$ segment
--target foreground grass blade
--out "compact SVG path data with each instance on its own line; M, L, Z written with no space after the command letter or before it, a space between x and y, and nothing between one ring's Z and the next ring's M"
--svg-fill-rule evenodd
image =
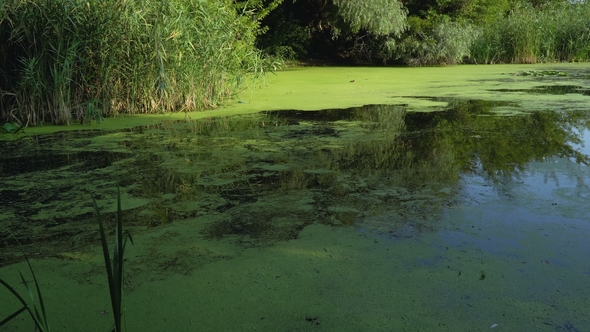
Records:
M123 267L123 261L124 251L128 238L133 245L133 240L131 236L128 232L124 233L122 227L122 214L120 189L117 194L117 229L115 246L112 261L110 257L105 229L99 209L95 199L93 199L94 207L97 213L101 242L109 286L109 292L113 311L114 321L111 331L121 332L123 314L122 305ZM36 326L36 330L46 332L50 331L45 305L38 280L30 262L24 251L21 247L24 256L32 276L35 288L35 292L19 270L19 275L33 304L29 305L25 300L15 289L2 279L0 279L0 283L10 292L16 297L23 307L19 309L1 321L0 326L4 325L16 317L25 310L28 311ZM38 299L38 306L35 302L35 294Z
M26 310L30 313L32 318L35 322L37 328L41 329L41 328L35 319L35 318L30 310L28 305L26 302L15 289L2 279L0 279L0 283L15 296L23 306L23 307L0 322L0 326L2 326L17 316L23 311Z
M95 199L93 199L94 205L97 215L105 264L109 285L109 290L114 320L114 324L110 331L120 332L121 330L123 313L122 306L123 267L123 262L124 250L127 238L133 243L130 233L123 234L122 225L122 214L120 190L118 188L117 197L117 224L116 239L112 261L110 257L106 235L101 215Z
M0 322L0 326L2 326L19 315L21 313L26 310L27 310L27 307L25 306L23 307L12 314L10 315L2 321ZM1 283L1 279L0 281Z
M44 302L38 282L36 276L28 258L27 258L25 254L26 261L29 267L31 273L33 277L34 282L37 293L37 296L39 300L39 307L42 313L41 315L37 314L38 317L41 322L43 322L43 326L45 327L44 331L50 331L49 324L48 325L46 310ZM35 311L37 312L38 311L36 306L35 307ZM24 250L23 253L24 255Z
M0 283L14 295L21 303L23 307L0 322L0 327L19 315L22 311L27 310L34 322L38 330L44 332L49 332L50 328L47 317L45 306L39 285L35 274L31 264L22 247L20 248L28 265L30 271L33 278L39 303L39 306L36 305L32 289L20 271L19 272L20 277L32 301L32 308L15 289L8 284L4 280L0 279ZM21 244L15 239L19 246Z
M96 211L99 225L99 229L101 240L101 242L107 275L108 280L111 303L115 321L115 326L117 326L118 319L117 314L118 310L117 309L116 298L113 276L112 268L104 227L101 215L97 204L95 199L93 199L94 207Z

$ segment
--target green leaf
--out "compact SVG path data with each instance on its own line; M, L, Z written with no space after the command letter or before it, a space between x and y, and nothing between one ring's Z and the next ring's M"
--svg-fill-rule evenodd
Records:
M10 133L18 131L19 127L18 127L11 123L5 123L2 128L3 128L3 131L6 132Z
M106 235L103 224L101 214L95 199L93 199L94 207L96 211L99 225L99 229L103 251L104 260L108 278L109 288L114 319L114 325L111 331L121 332L123 311L122 306L123 269L123 257L127 239L133 244L133 240L129 232L124 232L122 228L123 219L121 203L121 197L120 190L118 187L117 192L117 213L116 238L112 260L109 253Z

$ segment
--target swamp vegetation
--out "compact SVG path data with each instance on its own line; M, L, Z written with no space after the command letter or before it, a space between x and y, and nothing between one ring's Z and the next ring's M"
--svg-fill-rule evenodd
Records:
M0 318L11 317L0 332L34 330L16 293L25 293L32 282L19 275L29 262L35 268L34 285L43 291L43 324L63 331L107 330L114 318L116 331L304 331L479 330L499 327L511 331L590 331L587 253L590 215L589 65L580 62L590 59L590 5L585 1L537 0L460 1L368 0L262 0L78 1L0 0L0 233L0 278L7 289L0 289ZM286 67L290 60L353 65L409 65L402 67ZM122 219L133 235L135 244L123 255ZM116 237L112 263L106 240ZM100 233L95 219L100 208ZM429 67L463 63L471 65Z
M329 1L306 0L302 1L285 1L261 22L269 27L268 32L258 37L258 45L269 53L302 59L309 57L327 60L345 64L403 64L415 66L466 63L530 63L564 61L587 61L589 57L589 7L587 1L537 0L508 0L486 1L477 0L455 1L442 0L360 1L355 14L359 19L354 26L347 17L341 4L355 1ZM394 22L395 26L388 29L374 26L375 17L385 18L375 14L375 8L386 8L388 22ZM396 4L404 4L400 12Z
M0 7L0 121L11 124L10 132L26 126L99 122L105 117L126 114L157 114L169 112L187 112L218 107L236 101L235 96L256 82L256 77L284 68L287 60L321 61L331 63L358 64L405 64L415 66L466 63L522 63L587 61L590 57L590 5L585 1L539 0L463 1L366 0L302 1L264 0L187 0L153 1L119 0L70 1L2 0Z
M2 141L0 199L5 202L0 221L2 279L16 286L22 257L10 233L19 239L37 271L53 329L76 330L91 326L106 328L112 323L92 196L102 208L108 237L117 217L116 186L121 185L122 217L134 236L134 246L126 249L125 312L128 330L238 330L248 327L262 330L305 331L309 329L351 331L356 330L487 329L494 324L513 331L587 330L587 265L588 179L590 121L587 99L589 68L584 64L512 65L429 68L294 68L267 79L268 86L239 96L248 102L214 110L153 119L151 124L134 125L127 119L108 119L85 129L35 135L36 127ZM32 323L20 316L0 331L24 330ZM18 303L2 292L7 301L0 305L2 317L15 311ZM127 128L117 128L116 121L126 121Z
M176 0L172 1L101 1L48 1L9 0L0 2L0 57L1 61L0 80L0 118L9 121L32 125L45 123L66 124L76 121L86 123L121 113L138 114L204 109L221 104L235 94L246 74L259 74L263 69L264 59L254 45L257 24L246 9L238 11L230 0L214 1Z

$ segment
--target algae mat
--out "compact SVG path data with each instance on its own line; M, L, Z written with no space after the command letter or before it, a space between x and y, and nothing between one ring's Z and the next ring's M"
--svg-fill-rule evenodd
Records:
M427 68L299 68L267 77L227 108L196 114L113 119L91 129L42 134L56 129L40 127L2 145L0 192L1 277L21 289L17 270L26 271L11 235L15 234L31 258L39 277L54 330L103 331L112 323L91 197L95 197L109 220L114 218L116 186L121 185L126 225L134 234L135 245L127 248L125 302L128 331L245 331L469 331L495 329L510 331L589 331L587 280L590 268L585 261L590 215L588 173L588 64L562 64L550 66L474 66ZM0 319L19 308L7 291L0 289ZM33 331L29 317L22 314L0 331Z

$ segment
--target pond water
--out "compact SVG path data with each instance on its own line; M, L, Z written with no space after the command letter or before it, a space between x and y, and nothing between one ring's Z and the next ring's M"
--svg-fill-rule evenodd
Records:
M590 118L586 79L578 70L565 71L576 80L570 83L561 68L558 75L539 78L512 74L522 80L507 84L503 76L485 83L486 98L476 99L432 89L388 95L389 103L337 109L307 110L284 109L179 121L166 121L123 129L97 129L25 136L17 140L0 141L0 202L0 277L18 286L18 270L25 271L15 237L33 260L55 330L105 330L112 322L92 200L96 198L110 225L114 217L117 185L122 189L125 226L133 232L135 245L127 248L125 305L129 331L479 331L491 329L509 331L590 331L590 264L586 258L590 248L590 174ZM0 292L0 320L19 307L4 288ZM30 319L23 313L0 331L32 331Z

